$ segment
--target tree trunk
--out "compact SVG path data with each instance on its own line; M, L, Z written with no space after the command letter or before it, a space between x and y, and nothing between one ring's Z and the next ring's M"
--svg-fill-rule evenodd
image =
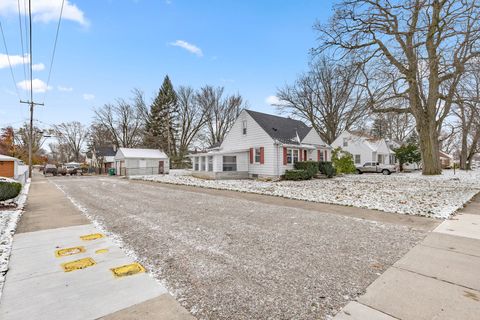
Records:
M463 170L468 170L467 162L468 160L468 143L467 138L468 132L465 132L465 130L463 130L462 135L461 151L460 158L460 169Z
M422 158L423 165L422 172L425 175L434 175L441 174L442 170L441 165L439 154L439 138L435 123L432 123L428 121L425 121L416 127L419 134L420 149Z

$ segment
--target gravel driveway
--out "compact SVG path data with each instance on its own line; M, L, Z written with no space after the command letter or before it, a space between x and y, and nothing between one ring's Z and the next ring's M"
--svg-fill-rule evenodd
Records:
M200 319L327 319L349 301L360 295L373 280L423 238L425 231L411 230L404 226L361 220L356 218L244 200L240 193L236 199L202 193L176 190L158 183L146 184L114 178L82 177L51 178L59 187L88 215L110 232L123 240L126 249L133 251L158 279L164 283L182 304Z

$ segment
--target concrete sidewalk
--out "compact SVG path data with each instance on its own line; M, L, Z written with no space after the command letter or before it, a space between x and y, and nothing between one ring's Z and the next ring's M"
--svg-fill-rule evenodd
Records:
M59 318L84 319L194 319L191 315L175 301L165 288L151 277L108 238L103 235L77 210L60 190L42 176L36 175L32 181L30 193L25 212L21 219L14 237L9 269L0 302L0 319L54 319ZM88 238L81 238L89 235L98 235Z
M419 244L410 251L368 287L365 294L356 301L348 304L333 318L339 320L387 320L391 319L412 320L449 319L475 320L480 318L480 196L478 196L453 218L442 223Z

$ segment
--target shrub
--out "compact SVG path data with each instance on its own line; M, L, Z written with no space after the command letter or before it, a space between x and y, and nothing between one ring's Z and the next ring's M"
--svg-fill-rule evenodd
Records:
M312 176L305 170L286 170L285 173L285 180L292 180L296 181L301 180L307 180L311 179Z
M353 160L353 156L349 153L341 150L341 148L337 148L332 151L332 161L336 171L336 173L344 173L348 174L356 172L356 168Z
M310 176L310 177L314 177L318 172L319 166L318 167L318 162L314 161L303 161L301 162L297 162L294 164L294 168L298 170L303 170L307 171Z
M329 178L332 178L336 173L336 171L332 164L332 162L319 162L319 172L325 175Z
M17 182L0 182L0 201L2 201L14 198L19 194L22 188L21 184Z

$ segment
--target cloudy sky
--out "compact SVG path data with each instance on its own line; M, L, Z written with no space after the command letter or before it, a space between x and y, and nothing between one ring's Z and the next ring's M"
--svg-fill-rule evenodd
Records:
M273 101L276 89L294 80L307 66L309 49L315 46L316 35L312 28L316 20L326 21L331 11L331 1L307 0L296 1L254 0L101 0L91 1L65 0L63 15L50 81L48 79L55 36L62 0L36 0L32 2L33 22L33 47L34 100L46 104L35 109L35 117L42 128L54 123L77 120L87 124L91 122L94 107L112 102L117 98L128 98L133 87L145 91L148 102L160 86L165 75L169 75L174 85L190 85L196 88L206 84L225 86L227 92L243 94L251 109L272 113L277 111L268 103ZM19 103L19 97L27 100L30 82L26 80L24 68L30 58L22 47L21 36L19 19L24 19L24 0L0 0L0 20L4 32L8 55L0 38L0 127L8 125L18 126L28 118L28 106ZM11 74L8 59L12 65L14 81ZM20 2L20 17L17 11Z

